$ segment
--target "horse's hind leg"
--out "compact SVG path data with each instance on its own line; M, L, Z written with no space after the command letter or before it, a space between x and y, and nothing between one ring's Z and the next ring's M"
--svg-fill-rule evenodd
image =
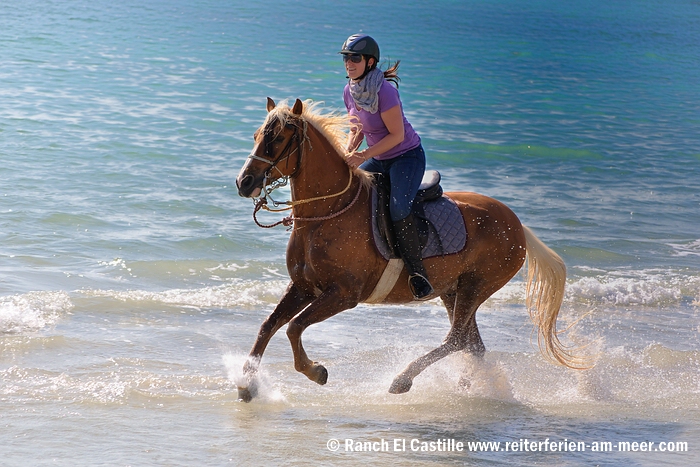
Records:
M446 292L440 297L447 311L448 317L451 326L454 320L454 308L457 296L456 292Z
M476 307L469 316L465 325L466 343L464 350L478 357L483 357L486 349L479 331L476 319Z
M406 369L395 378L389 390L390 393L397 394L404 393L410 390L414 378L430 365L452 353L462 350L481 356L486 351L478 329L475 317L478 306L489 296L483 297L483 289L475 285L474 281L460 280L456 293L447 293L442 296L451 324L451 328L442 345L410 363ZM482 290L482 294L478 294L477 290Z
M468 318L466 326L467 328L467 346L464 350L481 358L486 350L479 332L476 320L476 308ZM451 326L454 322L454 310L457 297L457 293L453 291L451 292L447 292L440 296L446 309ZM462 297L461 301L463 304L466 300L466 297Z

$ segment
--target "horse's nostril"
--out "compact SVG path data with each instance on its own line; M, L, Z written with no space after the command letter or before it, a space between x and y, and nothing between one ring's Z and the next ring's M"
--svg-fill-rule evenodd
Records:
M236 182L239 194L241 196L247 197L250 193L254 187L253 188L254 182L254 177L251 175L247 175L240 180L237 179Z

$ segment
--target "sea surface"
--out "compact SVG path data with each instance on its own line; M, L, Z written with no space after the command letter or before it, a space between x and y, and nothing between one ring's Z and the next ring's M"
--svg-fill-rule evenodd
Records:
M197 0L0 1L0 466L190 466L249 465L687 466L700 464L700 1L449 0L388 2ZM550 364L540 356L525 307L522 273L484 304L477 315L487 351L483 362L458 354L432 365L405 395L388 395L390 383L409 361L440 344L449 328L441 301L405 306L360 306L306 330L305 345L310 357L325 363L330 374L327 386L317 386L295 371L284 329L273 339L263 359L260 397L248 404L237 401L236 382L259 327L286 288L285 244L290 233L283 228L262 230L252 222L252 201L237 196L234 179L253 145L252 135L265 118L265 98L323 100L325 108L341 110L345 73L337 51L349 34L366 31L380 42L383 64L400 59L401 94L406 114L423 139L430 168L441 171L445 190L478 191L506 202L540 238L562 256L568 267L566 296L559 322L565 342L584 345L597 364L591 371L573 371ZM467 442L500 442L500 452L467 449ZM552 450L545 441L583 443L584 450ZM429 450L442 440L465 443L463 450ZM621 452L620 446L637 442L637 452ZM355 452L359 446L383 451Z

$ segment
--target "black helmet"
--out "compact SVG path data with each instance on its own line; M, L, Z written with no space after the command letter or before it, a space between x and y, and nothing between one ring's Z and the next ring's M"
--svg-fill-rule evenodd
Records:
M374 57L377 63L379 62L380 54L379 46L375 40L368 35L362 34L354 34L345 41L339 54L360 54Z

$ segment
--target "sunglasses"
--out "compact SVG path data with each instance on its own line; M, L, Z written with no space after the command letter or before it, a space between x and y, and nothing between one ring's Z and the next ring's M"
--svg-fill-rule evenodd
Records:
M353 63L359 63L363 60L363 56L360 54L343 54L343 61L345 62L350 61Z

